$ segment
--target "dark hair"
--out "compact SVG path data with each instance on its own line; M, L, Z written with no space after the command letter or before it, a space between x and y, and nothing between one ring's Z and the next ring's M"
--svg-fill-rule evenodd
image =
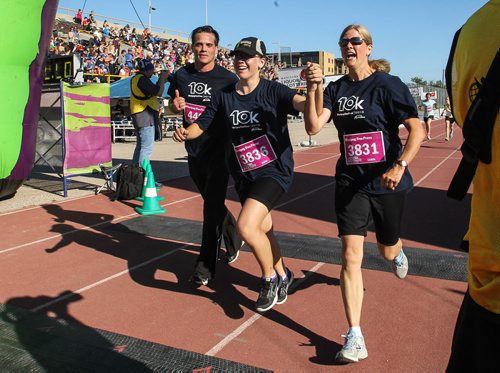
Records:
M204 25L206 26L201 26L194 29L191 33L191 43L194 44L195 42L195 38L196 34L201 33L210 33L214 35L215 39L215 45L218 46L219 42L219 35L217 31L211 26L209 25Z

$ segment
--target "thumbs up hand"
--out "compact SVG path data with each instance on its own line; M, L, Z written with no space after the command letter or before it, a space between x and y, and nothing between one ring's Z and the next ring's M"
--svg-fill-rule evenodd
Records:
M183 111L186 105L185 99L182 97L181 97L178 89L175 90L175 95L173 99L173 105L176 111L178 112Z

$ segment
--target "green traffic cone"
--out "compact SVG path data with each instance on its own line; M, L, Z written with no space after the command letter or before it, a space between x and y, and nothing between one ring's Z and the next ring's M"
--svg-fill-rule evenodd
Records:
M152 171L152 167L150 163L148 163L146 173L147 174L154 172ZM162 196L157 196L157 199L160 201L166 199ZM158 192L160 192L160 188L158 186L156 189L158 195ZM156 186L156 183L155 184Z
M147 186L147 173L145 170L143 184L141 195L135 198L135 200L140 201L144 201L144 198Z
M135 198L135 200L143 202L147 186L147 176L151 171L152 173L152 168L150 162L146 159L144 159L142 167L144 170L144 178L143 185L141 193L141 195ZM158 196L157 199L159 200L163 200L166 199L162 196ZM157 188L157 194L160 190L160 188Z
M150 167L150 164L148 159L146 157L143 161L142 166L144 173L143 187L142 188L141 195L135 198L135 200L140 201L144 201L144 197L147 185L147 179L148 167Z
M154 175L151 171L147 176L148 180L144 198L143 207L136 207L135 210L142 215L162 214L166 212L166 210L160 206L158 202L156 188L154 179Z

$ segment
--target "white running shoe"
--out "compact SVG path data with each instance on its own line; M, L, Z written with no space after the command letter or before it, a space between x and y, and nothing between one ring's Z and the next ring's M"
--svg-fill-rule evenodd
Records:
M364 340L364 337L360 336L349 335L341 335L345 338L345 342L342 348L337 354L335 358L337 362L348 363L357 362L368 357L368 354Z

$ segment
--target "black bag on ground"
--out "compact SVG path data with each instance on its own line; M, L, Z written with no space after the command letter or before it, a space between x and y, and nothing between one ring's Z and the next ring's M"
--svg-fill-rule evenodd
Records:
M123 164L120 168L117 174L117 181L116 192L115 196L113 200L128 200L133 199L141 195L144 181L144 169L140 165L136 164Z

